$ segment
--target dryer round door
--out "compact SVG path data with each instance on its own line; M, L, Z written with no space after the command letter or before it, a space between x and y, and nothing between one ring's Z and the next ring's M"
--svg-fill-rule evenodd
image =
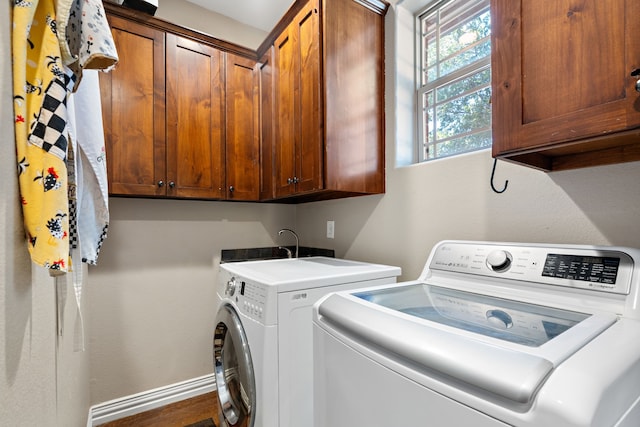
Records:
M223 304L217 314L217 321L213 341L213 358L219 409L219 421L222 427L254 427L256 400L254 371L248 343L240 318L235 309L230 304Z

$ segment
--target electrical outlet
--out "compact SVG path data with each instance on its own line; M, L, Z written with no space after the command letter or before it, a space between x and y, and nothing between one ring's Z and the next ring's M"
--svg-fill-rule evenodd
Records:
M335 221L327 221L327 238L332 239L334 238L335 234Z

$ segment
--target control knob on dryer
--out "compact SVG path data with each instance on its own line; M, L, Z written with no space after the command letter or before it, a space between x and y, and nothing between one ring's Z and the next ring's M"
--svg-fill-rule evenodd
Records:
M231 277L227 283L225 293L229 295L229 296L233 296L235 294L236 286L236 281L235 277Z
M506 270L511 266L512 257L510 253L504 250L494 250L487 255L486 262L488 267L493 271L497 272L501 272Z

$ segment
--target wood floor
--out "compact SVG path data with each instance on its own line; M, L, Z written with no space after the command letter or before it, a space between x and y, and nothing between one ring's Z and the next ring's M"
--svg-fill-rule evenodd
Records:
M217 411L218 411L217 401L215 391L142 413L134 415L100 425L100 427L180 427L195 425L194 427L208 427L212 425L208 420L212 420L219 427Z

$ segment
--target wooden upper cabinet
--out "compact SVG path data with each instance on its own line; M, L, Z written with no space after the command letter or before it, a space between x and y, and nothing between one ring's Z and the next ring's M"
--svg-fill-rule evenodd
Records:
M310 0L303 4L274 42L275 139L275 198L295 196L295 200L315 200L384 192L384 18L388 5L383 2L344 0Z
M167 34L166 92L167 114L167 195L176 197L217 199L225 197L224 184L225 175L224 164L225 156L223 74L223 53L213 47L171 34Z
M384 192L384 18L389 4L380 0L296 0L285 15L257 52L109 3L105 5L121 61L114 71L100 75L105 131L110 195L256 201L263 200L299 202Z
M384 99L385 95L384 72L384 18L389 4L382 1L355 0L324 0L323 23L324 98L325 102L324 111L326 188L356 194L376 194L385 192L385 112Z
M294 38L297 42L297 49L295 50L296 78L297 87L293 86L298 95L295 99L295 106L298 113L297 122L299 138L296 142L295 153L295 185L298 192L308 192L323 188L323 166L322 124L323 120L322 111L323 104L321 95L323 88L321 80L322 64L320 53L320 14L318 0L312 0L298 15L293 24Z
M126 195L156 196L165 194L165 188L157 184L166 179L165 108L165 36L163 32L117 17L109 17L112 33L117 47L120 60L115 69L108 73L100 73L101 97L105 132L109 189L111 195Z
M321 64L319 47L320 41L318 1L312 0L299 12L281 35L276 39L275 48L276 79L275 83L276 101L275 127L276 131L275 164L276 179L275 192L276 198L302 192L312 191L322 188L322 142L321 92L322 88L320 80Z
M493 155L545 170L557 170L635 160L640 160L640 95L636 90L636 78L630 74L640 67L640 2L619 0L581 0L577 2L564 0L492 0Z
M231 54L226 54L225 78L226 108L226 199L234 200L257 201L260 196L260 168L259 89L259 79L256 61Z
M275 185L274 189L276 197L286 196L294 192L293 180L296 172L295 163L295 142L299 138L297 134L295 102L294 96L295 92L296 74L294 66L294 55L295 44L293 32L289 26L276 40L274 44L275 81L274 85L275 99L275 113L274 117L275 137L275 159L274 163Z

